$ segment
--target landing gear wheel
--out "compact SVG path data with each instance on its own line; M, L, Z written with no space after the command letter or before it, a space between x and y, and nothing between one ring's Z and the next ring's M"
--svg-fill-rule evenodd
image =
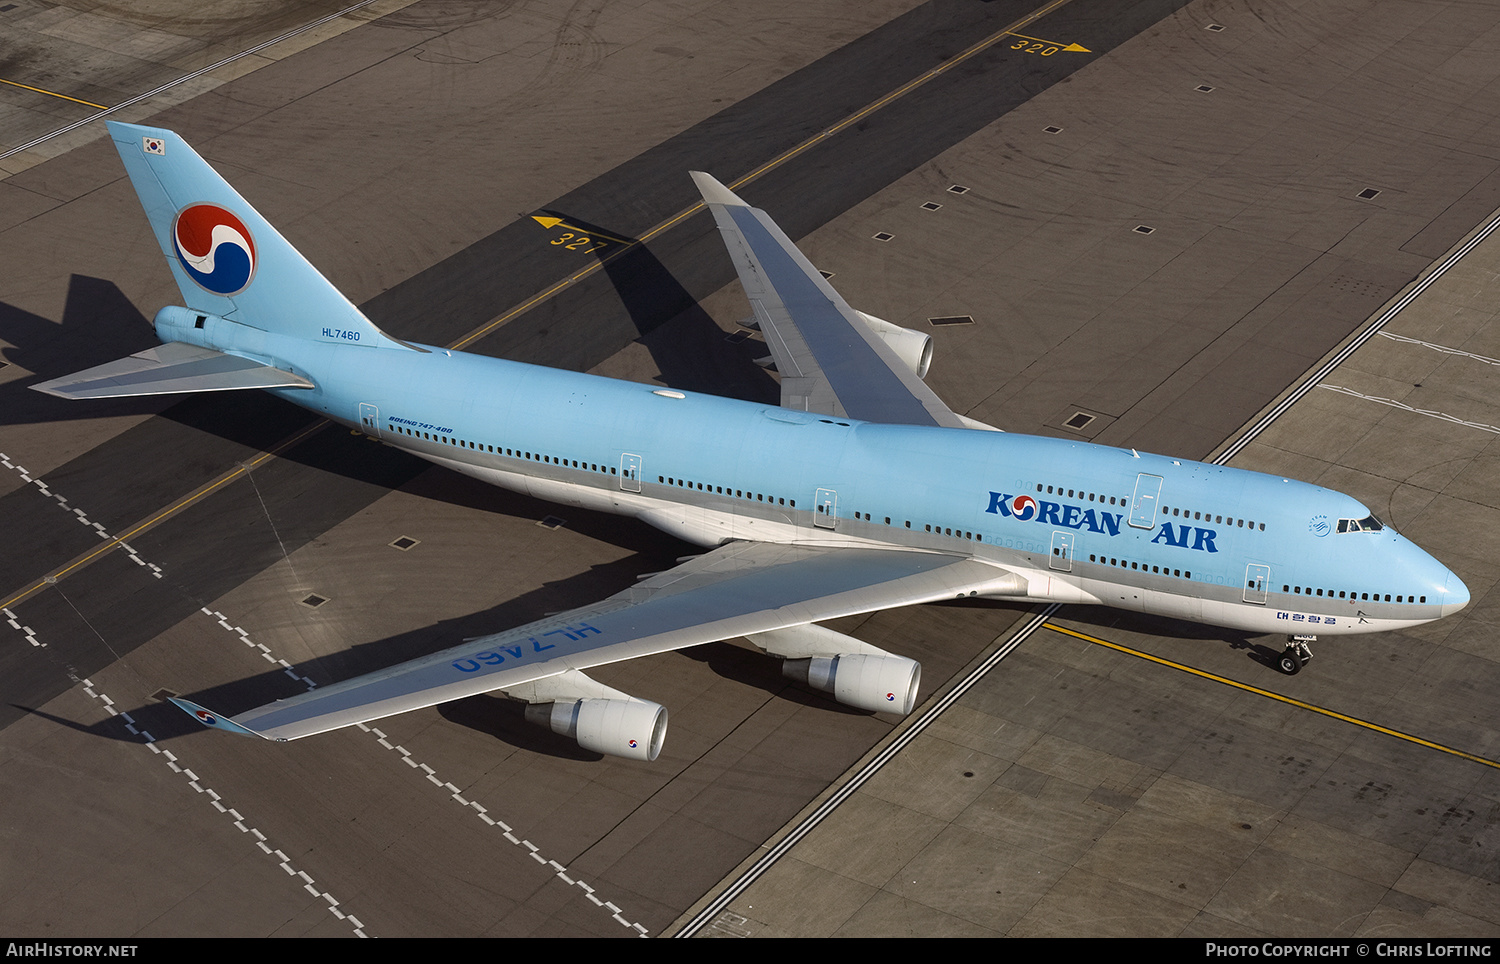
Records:
M1288 638L1287 646L1277 663L1281 671L1288 675L1296 675L1306 663L1313 657L1308 644L1317 638L1310 636L1293 636Z

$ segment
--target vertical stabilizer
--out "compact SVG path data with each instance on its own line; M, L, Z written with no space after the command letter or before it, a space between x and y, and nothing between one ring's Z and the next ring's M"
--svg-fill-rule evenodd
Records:
M109 121L109 131L188 307L233 320L239 324L295 337L367 347L409 348L382 332L356 308L176 133L163 129Z

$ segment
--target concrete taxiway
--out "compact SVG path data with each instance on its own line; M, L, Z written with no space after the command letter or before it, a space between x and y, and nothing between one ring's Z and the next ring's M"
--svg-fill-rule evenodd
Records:
M1294 678L1269 678L1276 640L1218 637L1114 612L1064 609L931 722L886 767L852 770L673 928L701 936L1275 936L1491 938L1500 930L1495 901L1500 736L1492 697L1500 683L1493 632L1497 509L1493 489L1500 388L1489 382L1500 321L1491 291L1500 275L1500 210L1371 319L1338 367L1299 383L1301 396L1229 464L1312 479L1356 495L1422 544L1453 547L1444 557L1468 582L1476 602L1460 617L1399 633L1319 644L1340 663L1335 673L1320 659ZM851 780L863 780L831 814L819 809Z
M1490 214L1497 202L1496 15L1460 4L1320 5L1270 13L1246 4L1073 3L1041 11L1023 4L911 3L745 10L723 2L641 7L414 3L267 63L146 119L180 130L357 303L397 335L748 398L772 393L750 344L724 341L745 309L707 217L651 233L691 203L690 167L733 180L786 156L742 190L779 219L855 305L903 324L970 314L975 324L939 327L932 384L956 409L1012 430L1060 433L1078 411L1092 416L1082 438L1204 458ZM600 679L672 709L667 751L652 768L594 758L525 725L505 700L483 698L283 746L203 733L157 699L167 689L235 710L613 593L687 550L649 529L484 489L261 398L60 406L23 386L150 345L140 315L177 299L110 147L94 140L0 180L0 238L9 264L0 293L0 444L7 643L0 779L7 801L0 925L24 934L653 935L681 930L687 912L885 736L896 721L847 712L781 681L772 662L732 642L609 669ZM700 933L1495 933L1495 769L1049 630L1027 642L780 866L774 888L748 891ZM1483 304L1491 269L1436 324L1407 314L1345 367L1235 462L1350 490L1461 574L1475 594L1469 613L1411 633L1325 643L1302 676L1281 678L1265 659L1280 643L1098 611L1062 613L1058 626L1495 759L1485 449L1494 427ZM925 606L836 627L921 659L930 693L1008 633L1020 609ZM599 238L650 239L604 269L557 240L568 225Z

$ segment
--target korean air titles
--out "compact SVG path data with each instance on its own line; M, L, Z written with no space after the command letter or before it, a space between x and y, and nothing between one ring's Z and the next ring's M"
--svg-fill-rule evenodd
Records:
M1054 528L1065 528L1115 537L1120 535L1124 513L1107 511L1103 509L1037 499L1030 495L1015 495L991 491L986 512L1019 521L1031 521ZM1219 551L1215 544L1217 530L1163 521L1151 543L1214 553Z

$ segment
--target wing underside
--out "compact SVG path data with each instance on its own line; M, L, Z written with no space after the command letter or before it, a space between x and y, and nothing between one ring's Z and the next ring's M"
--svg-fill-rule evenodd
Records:
M226 718L203 719L205 711L190 704L184 707L211 725L279 740L293 739L473 695L512 688L571 671L754 633L764 633L841 616L986 592L1009 585L1016 578L1003 570L965 557L884 549L817 548L734 542L651 577L599 603L559 614L501 634L471 640L451 649Z
M782 379L782 407L879 422L964 428L973 426L947 407L908 365L866 324L764 211L751 207L716 180L703 172L693 172L693 177L718 226L761 331Z

